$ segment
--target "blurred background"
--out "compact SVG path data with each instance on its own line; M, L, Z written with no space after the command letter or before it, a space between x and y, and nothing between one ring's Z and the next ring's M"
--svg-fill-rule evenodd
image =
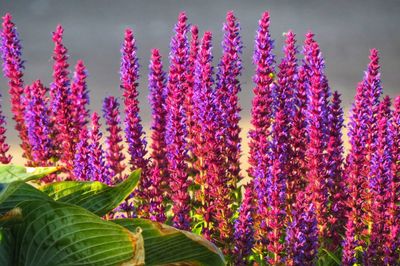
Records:
M217 64L221 54L222 23L228 10L233 10L240 21L242 30L244 71L241 78L242 88L240 95L242 110L242 130L244 155L247 149L246 136L249 125L253 83L252 78L254 68L252 64L253 43L258 21L264 9L270 11L272 36L275 40L275 52L279 63L282 52L283 33L291 28L297 35L298 45L301 46L306 32L312 30L316 35L316 39L320 44L326 63L326 72L332 89L342 93L346 116L354 95L357 82L361 80L368 61L369 49L374 47L380 50L383 92L393 97L400 94L400 1L396 0L375 1L371 0L351 0L321 1L317 0L237 1L220 0L184 1L161 0L157 1L109 0L80 0L58 1L54 0L10 1L0 0L0 12L2 16L9 11L12 15L22 41L25 64L25 83L28 84L39 78L45 84L50 84L52 69L51 57L53 46L51 34L59 23L64 26L64 42L69 51L71 70L78 59L83 59L89 71L88 84L90 92L92 110L100 111L103 97L110 95L121 96L119 85L119 72L120 48L125 27L133 28L137 43L140 68L140 91L141 113L144 127L148 131L150 124L150 110L147 98L148 94L147 81L149 57L151 48L159 48L164 58L165 70L168 69L169 42L173 32L173 27L180 11L186 11L190 23L198 25L201 31L210 30L214 35L214 63ZM5 77L0 76L0 91L3 96L2 107L8 122L7 141L12 145L13 163L21 163L19 143L10 114L8 88Z

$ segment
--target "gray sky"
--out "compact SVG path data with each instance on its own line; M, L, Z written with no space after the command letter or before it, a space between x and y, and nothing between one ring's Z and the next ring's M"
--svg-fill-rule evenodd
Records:
M69 50L71 67L80 59L84 60L89 72L88 85L91 92L91 109L99 111L101 107L101 100L108 95L120 96L119 85L119 72L120 47L125 27L132 27L137 41L141 80L140 86L141 113L144 125L148 129L150 113L147 97L147 67L151 48L159 48L163 56L166 68L170 38L179 11L186 11L190 22L198 25L201 31L210 30L214 33L214 64L220 57L221 28L227 11L232 9L239 19L242 27L241 35L244 42L242 88L240 96L242 107L243 127L247 126L250 113L253 68L252 61L253 43L258 20L264 10L269 10L271 15L271 33L276 42L275 53L281 57L283 33L291 28L297 35L300 46L307 30L312 30L321 46L326 61L328 78L332 88L342 93L345 107L348 107L354 96L356 83L362 79L363 72L368 62L369 49L374 47L380 50L384 93L393 96L400 95L400 1L392 0L375 1L367 0L355 0L315 1L311 0L247 1L186 1L80 0L58 1L54 0L8 1L0 0L0 13L10 12L13 16L22 40L23 50L23 57L26 61L25 82L30 83L39 78L46 84L51 83L51 55L53 47L51 40L51 33L60 22L65 28L64 41ZM0 81L0 88L3 95L3 112L10 118L8 88L5 80L1 74ZM9 129L7 135L10 142L14 145L17 141L15 130ZM9 128L14 124L9 120Z

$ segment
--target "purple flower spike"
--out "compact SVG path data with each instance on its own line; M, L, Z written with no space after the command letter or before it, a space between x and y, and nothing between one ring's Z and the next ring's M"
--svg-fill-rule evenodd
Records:
M252 251L253 246L255 242L254 237L255 230L254 229L255 203L254 200L254 185L252 180L250 183L245 186L245 190L244 197L243 201L239 209L239 218L235 221L234 232L234 244L235 244L233 252L234 256L234 261L235 265L240 266L244 266L249 265L248 258Z
M346 169L348 169L348 172L346 176L347 190L348 197L346 203L347 210L346 215L347 221L345 227L345 239L343 245L343 249L342 264L346 266L354 265L359 260L355 250L356 247L362 244L360 240L362 234L364 230L365 226L362 220L364 203L362 195L364 193L365 181L367 177L365 169L367 165L365 148L367 136L367 130L365 126L366 122L366 113L368 107L362 82L357 85L357 92L350 116L350 121L348 126L349 130L349 141L351 146L347 161Z
M334 245L332 248L335 250L340 242L341 237L344 233L345 213L345 206L346 198L345 187L346 185L343 178L343 154L344 150L342 138L343 120L343 111L341 107L341 103L340 94L336 91L335 91L329 107L329 140L327 150L329 156L328 163L328 172L331 182L328 186L329 193L331 197L331 201L329 217L330 230L331 232Z
M372 201L371 208L373 220L373 224L371 234L370 244L367 249L365 261L367 265L392 265L384 263L385 253L385 243L390 236L389 225L391 222L389 211L397 196L392 194L393 182L392 168L393 158L392 159L393 136L390 131L391 119L391 112L390 108L391 102L389 97L385 97L379 106L377 121L377 126L378 132L375 145L376 150L372 157L370 185L371 197Z
M22 53L22 48L16 27L12 20L12 15L7 12L3 18L2 29L0 33L1 45L0 51L3 59L3 71L4 75L8 80L11 105L11 111L13 115L13 119L16 123L15 128L18 132L20 138L22 142L21 146L23 150L23 157L28 160L27 165L30 165L31 161L31 155L29 142L24 118L25 114L25 104L23 101L24 85L23 76L24 62L21 57Z
M71 93L69 97L71 105L72 125L72 133L74 137L73 142L75 146L81 140L80 135L80 131L84 129L87 125L89 121L89 110L86 108L89 104L89 94L86 83L87 71L83 61L79 59L75 67L74 78L71 87Z
M269 174L270 184L267 191L268 203L267 217L266 215L267 238L269 242L267 246L267 250L270 255L267 259L270 264L277 265L282 263L284 247L280 240L284 234L284 225L286 210L286 195L287 191L286 186L290 170L290 151L289 132L292 125L293 105L293 92L296 82L296 77L297 65L296 54L295 37L294 33L290 32L287 35L286 44L284 49L285 55L279 66L280 71L278 75L278 85L275 92L276 98L275 105L276 111L274 121L272 127L272 137L270 145L271 149L271 165Z
M315 214L315 209L310 197L309 192L300 191L297 195L295 205L293 206L292 215L293 219L288 226L286 235L287 257L285 265L294 266L301 266L299 265L310 266L315 265L317 257L319 244L318 241L318 233L317 220Z
M153 49L149 69L149 84L150 94L149 99L152 109L152 123L151 128L152 132L151 137L152 140L151 145L152 154L151 155L152 160L151 179L152 185L149 190L150 206L150 219L154 221L165 222L166 218L165 213L165 206L163 202L164 196L164 188L167 187L168 177L167 167L168 163L166 155L167 150L165 137L166 135L166 120L167 112L165 104L166 100L166 82L161 59L161 55L157 49Z
M106 170L107 170L105 166L104 155L101 142L102 134L100 130L101 126L99 122L100 117L95 111L91 118L91 127L88 133L89 145L89 149L90 155L88 160L89 166L89 176L92 181L97 181L105 183L111 186L112 181Z
M253 57L253 62L256 67L255 74L253 78L255 85L253 90L254 96L252 103L251 120L252 127L249 132L249 144L250 152L249 163L250 165L249 174L254 177L254 187L258 201L258 209L259 217L266 217L267 207L267 197L266 197L268 185L266 176L268 168L270 164L269 139L272 128L271 128L273 113L273 107L274 76L275 60L272 52L273 48L273 42L270 35L269 29L270 21L270 17L268 12L264 12L259 22L259 28L256 35L254 56ZM256 228L256 238L264 244L266 241L266 234L265 227Z
M293 124L290 130L291 158L290 173L288 183L288 207L290 207L295 201L295 197L298 191L303 190L306 186L307 182L306 178L307 174L307 164L306 157L307 145L309 141L307 130L307 99L308 81L307 74L304 67L302 66L298 68L297 83L297 90L294 97L294 103L295 109L293 119ZM289 211L288 215L291 216L291 212ZM289 197L290 194L293 197Z
M126 29L124 40L121 51L121 62L120 71L121 87L123 91L125 119L125 132L130 158L129 162L131 171L140 168L142 169L141 181L138 188L135 192L135 196L141 199L141 204L139 214L142 218L148 216L148 203L150 199L148 192L151 182L149 174L148 165L149 161L146 157L147 152L146 149L146 142L139 112L140 112L138 98L139 94L138 92L139 66L136 51L136 42L134 38L133 31L130 29Z
M185 105L186 115L188 130L188 149L190 153L191 159L193 161L195 160L194 156L195 156L197 146L195 141L196 136L199 132L198 127L196 128L197 124L194 118L194 104L193 100L195 81L194 72L195 74L195 62L197 58L200 44L199 45L198 27L195 25L191 27L191 35L190 48L187 69L188 69L187 74L187 94L185 98Z
M305 64L310 81L308 117L308 133L310 140L307 151L308 169L308 180L310 184L317 217L319 231L321 237L325 236L327 232L328 204L329 200L328 195L328 191L329 177L327 169L327 159L326 152L329 135L328 128L328 105L329 89L327 86L327 81L324 75L324 63L318 43L314 41L312 33L308 33L306 37L304 50L305 58Z
M5 129L6 123L5 116L3 116L2 112L1 103L0 105L0 163L5 164L7 164L11 162L12 156L8 154L9 149L10 147L6 142L6 137L5 135L6 131L6 127ZM0 102L1 100L1 93L0 95Z
M74 137L73 130L71 126L72 122L71 110L70 85L68 65L67 58L68 60L67 50L63 43L63 34L64 30L61 25L58 25L55 32L53 32L54 51L53 56L54 63L53 68L53 82L50 88L50 108L52 123L52 134L54 137L55 143L60 144L54 147L56 155L59 156L62 163L65 169L68 173L73 170L74 148Z
M113 183L119 183L125 178L124 171L126 167L124 163L125 156L123 153L123 148L121 132L122 130L120 126L121 121L119 113L119 104L116 98L109 96L104 99L103 106L103 112L107 127L108 135L106 138L106 152L105 156L106 160L106 167L109 174L108 178L112 180Z
M168 170L170 177L170 185L172 193L171 198L174 203L172 210L174 215L173 218L173 225L178 228L186 230L190 229L190 218L189 214L190 208L190 199L188 191L190 182L188 178L186 161L187 157L187 145L186 141L187 133L185 114L185 110L183 108L187 83L185 82L187 61L188 61L187 24L187 19L186 14L182 12L178 17L178 21L175 27L175 34L171 41L170 66L168 82L167 86L168 90L168 94L166 102L168 112L167 117L167 130L166 134L167 146Z
M89 162L90 154L90 152L88 144L88 132L86 128L87 127L85 127L80 130L79 138L80 140L76 146L76 148L74 160L74 167L73 171L74 179L76 180L87 181L91 180L91 170Z
M218 67L216 86L216 102L220 116L220 127L224 132L222 135L224 139L223 153L226 158L227 164L228 186L232 189L236 189L238 180L241 180L240 171L241 140L240 135L240 128L238 124L240 119L239 113L241 109L239 103L238 94L241 90L239 79L241 74L242 66L241 56L242 52L242 42L239 34L240 28L239 23L233 12L229 11L226 16L226 21L223 26L224 34L224 38L222 44L223 54Z
M47 166L52 156L52 141L50 137L51 136L49 112L48 107L48 102L46 96L47 90L38 79L33 85L27 87L25 91L26 92L26 96L24 100L27 103L25 109L25 118L29 142L31 146L33 166Z

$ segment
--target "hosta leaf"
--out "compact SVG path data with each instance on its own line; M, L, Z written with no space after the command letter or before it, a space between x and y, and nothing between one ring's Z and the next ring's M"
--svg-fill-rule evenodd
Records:
M11 235L8 229L0 229L0 265L5 266L13 266L12 261L12 254L13 240Z
M225 265L225 261L223 255L217 247L203 238L193 233L182 231L166 225L144 219L116 219L114 222L123 226L132 231L133 231L138 227L142 228L146 255L145 261L146 265L211 265L216 266L221 265Z
M52 201L34 200L21 202L17 207L22 215L22 222L11 227L15 241L15 248L13 265L38 266L69 265L73 266L84 265L143 265L144 258L143 239L139 227L131 232L125 228L114 223L104 220L80 207L69 204Z
M57 201L69 203L80 206L100 216L104 215L111 211L119 205L133 190L136 186L139 180L141 171L140 170L136 170L125 180L119 184L113 187L111 187L99 182L90 182L68 181L57 182L49 184L39 188L41 190L52 198Z
M16 181L5 185L4 188L0 194L0 215L1 215L9 211L15 207L20 203L24 201L31 200L39 199L44 200L52 200L46 194L36 189L32 186L21 181Z
M12 165L3 165L1 166L0 167L0 183L11 183L11 182L20 180L27 181L41 178L55 172L60 169L56 167L37 167L35 168L27 167Z

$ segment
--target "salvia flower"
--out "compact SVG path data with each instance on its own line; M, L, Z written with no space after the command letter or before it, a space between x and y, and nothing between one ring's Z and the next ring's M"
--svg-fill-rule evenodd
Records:
M385 254L384 248L386 241L389 236L389 229L388 224L390 223L389 210L393 201L391 189L393 188L392 155L393 136L390 131L391 117L391 113L390 106L391 102L389 97L385 97L383 101L380 103L377 120L378 132L376 140L376 150L372 156L371 167L370 188L372 201L371 206L373 221L370 243L367 249L365 261L367 265L383 265Z
M115 183L122 181L125 177L123 172L126 166L124 163L125 156L123 153L123 148L121 132L122 130L120 126L121 120L119 112L119 104L116 98L112 96L109 96L104 99L103 104L103 113L107 128L108 134L106 138L106 152L105 156L106 162L106 167L110 177L113 181Z
M185 101L186 121L188 129L188 149L190 153L189 155L192 157L191 160L194 161L195 151L196 146L195 139L196 134L198 134L198 128L196 131L196 122L193 116L193 112L194 104L193 100L195 80L194 74L195 72L195 61L196 61L199 49L199 43L198 28L195 24L191 28L191 35L190 48L187 68L188 70L186 74L187 90Z
M90 146L88 146L88 132L86 127L85 127L80 130L79 137L80 141L77 143L75 151L74 164L73 173L75 181L76 180L88 181L91 180L90 163L89 165L90 149L89 151Z
M6 122L5 117L2 113L1 103L0 105L0 162L3 164L7 164L11 162L12 156L8 154L9 149L10 147L6 142L6 135L5 137L6 130L5 125L6 127ZM0 101L1 99L1 93L0 95Z
M102 147L101 138L102 140L102 133L100 129L101 127L99 120L100 120L100 116L94 111L91 117L91 127L88 133L88 137L89 149L90 155L88 160L89 168L89 176L92 181L99 181L111 185L112 183L111 177L108 174L105 167L104 153Z
M151 155L152 160L151 179L152 186L149 188L150 210L150 219L160 222L164 222L166 218L165 213L165 207L163 200L166 195L164 195L164 191L167 186L168 178L167 166L168 162L166 156L166 141L165 137L166 133L166 118L167 112L165 104L166 100L166 81L159 50L153 48L149 69L149 86L150 92L149 99L152 109L151 140L152 138L151 147L152 152Z
M80 135L80 131L85 127L86 127L89 121L89 111L87 107L89 104L89 94L86 83L87 75L87 71L83 61L82 60L78 60L75 68L73 81L71 87L71 91L69 97L71 106L70 109L70 113L72 117L72 133L74 137L73 143L76 144L81 140Z
M121 51L121 60L120 73L121 87L123 91L125 120L125 134L128 145L128 150L130 158L129 162L131 171L140 168L142 169L141 180L139 187L134 194L142 200L141 209L141 216L144 216L148 211L148 203L149 199L148 190L151 185L151 182L148 171L148 160L146 157L146 142L139 112L138 89L139 69L138 59L136 53L136 42L131 29L126 29L125 32L124 40Z
M345 212L345 200L346 202L345 183L343 177L343 154L344 150L342 138L343 118L343 111L341 107L341 102L340 95L336 90L333 94L332 100L329 107L329 138L327 152L329 156L328 163L328 172L331 182L328 186L329 193L331 197L331 201L329 217L330 230L332 233L334 249L337 247L344 232Z
M357 91L351 112L348 126L348 130L349 141L351 146L346 164L346 169L348 172L346 176L347 192L348 196L346 202L347 211L346 214L347 221L345 227L345 238L343 244L343 252L342 261L343 265L352 265L357 262L359 262L359 257L355 249L362 244L361 239L365 226L362 220L363 215L364 199L361 197L365 187L364 185L367 178L365 169L367 165L365 148L367 136L367 129L365 126L367 117L366 114L366 109L368 107L362 82L357 85Z
M252 102L251 121L252 127L249 132L249 162L250 166L249 170L249 174L254 177L254 187L257 195L258 203L258 212L260 217L266 217L267 205L267 187L268 187L266 175L270 163L269 152L269 139L272 128L271 128L273 113L273 93L275 85L274 82L274 71L275 63L274 54L272 53L273 45L269 31L270 17L268 12L264 12L259 22L259 27L256 36L253 62L256 67L255 74L253 78L255 85L253 90L254 96ZM266 238L265 226L257 227L256 230L257 239Z
M291 158L290 173L288 183L288 208L295 202L295 197L298 191L303 190L306 186L307 181L306 177L307 169L306 153L308 141L307 124L307 99L308 81L304 67L302 66L298 68L297 83L297 90L294 96L294 105L295 109L294 113L292 126L290 130ZM288 214L290 218L291 213L289 210ZM293 195L290 198L289 195Z
M234 257L234 261L235 265L242 266L250 265L248 259L252 251L253 246L255 241L254 236L255 231L254 228L255 203L254 186L253 181L252 181L245 186L245 190L244 197L243 201L239 209L239 216L235 222L234 229L234 247L233 251Z
M59 157L65 168L68 172L73 169L74 149L74 139L71 124L72 126L72 117L70 114L71 108L69 71L68 68L69 66L67 60L68 59L67 50L63 43L63 33L64 31L61 25L58 25L55 32L53 32L53 39L54 45L53 58L54 62L53 69L53 82L50 87L51 113L53 135L56 143L61 144L54 147L56 153Z
M188 58L187 29L187 16L183 12L178 16L178 21L175 27L175 34L171 41L170 66L168 81L167 85L168 91L168 95L166 100L166 104L168 112L167 119L167 129L166 133L167 147L168 169L170 176L170 185L172 193L171 198L174 203L172 210L174 215L173 220L174 226L181 229L190 229L190 219L189 215L190 207L190 199L188 191L190 182L188 178L186 161L187 157L186 142L187 132L185 115L185 111L183 108L186 89L186 84L185 80L186 72L186 67Z
M319 243L318 242L318 233L317 220L315 214L315 209L310 196L311 191L306 192L301 190L297 195L295 203L292 212L293 220L289 223L286 234L287 257L285 265L294 266L298 266L302 265L309 266L315 265L318 252Z
M26 102L25 111L25 118L29 142L31 146L32 160L34 166L45 166L49 165L49 160L51 159L53 146L52 146L50 122L48 102L46 98L47 88L45 88L39 80L26 88L26 95L24 101Z
M380 70L378 50L376 49L371 49L369 57L370 61L364 74L363 84L365 92L366 102L367 100L368 107L366 111L366 125L368 128L368 136L366 141L367 159L368 164L366 170L369 176L371 176L372 158L376 150L376 139L378 134L377 115L378 117L379 106L380 100L379 99L382 93L382 88L381 86L379 68ZM371 201L372 194L366 189L363 194L366 203L364 207L365 209L364 219L367 223L372 221L372 213L369 204ZM369 177L365 181L369 184ZM364 186L368 188L368 185Z
M278 77L278 85L275 92L276 96L276 104L275 102L276 111L272 128L272 137L270 145L271 149L271 164L268 175L270 185L267 190L268 204L267 216L265 217L266 221L268 243L267 248L269 253L268 262L273 265L282 264L284 247L280 240L284 234L286 207L287 180L290 174L289 161L290 163L290 152L289 133L291 125L293 110L293 92L296 82L295 78L297 65L296 54L295 37L294 33L290 32L287 35L286 44L284 49L285 55L279 66L280 70Z
M328 99L326 79L324 75L324 63L318 43L314 41L312 33L308 33L306 37L304 51L306 65L309 77L311 78L310 82L308 114L307 118L308 124L308 134L310 139L307 151L308 169L308 180L310 184L314 199L313 200L315 207L320 234L321 238L326 232L328 204L328 180L326 151L329 133L328 130Z
M18 131L21 142L22 140L21 146L24 152L23 156L28 160L28 165L31 158L29 142L24 119L24 111L25 105L23 102L24 85L23 76L24 62L21 57L22 53L22 48L18 34L14 22L13 24L11 14L6 13L3 19L1 35L1 46L0 50L2 55L4 76L8 79L9 89L9 93L11 97L11 111L13 115L13 119L16 123L14 128Z
M242 55L242 42L239 34L240 28L239 23L233 12L229 11L226 16L226 21L223 26L224 34L224 38L222 44L223 54L218 67L216 86L216 101L220 114L220 126L224 131L223 135L225 140L223 144L223 152L226 157L227 167L227 174L229 178L228 184L231 189L236 189L237 182L241 179L240 174L240 163L241 147L240 128L238 124L240 119L240 107L238 98L238 94L241 90L239 79L242 68L241 53Z

